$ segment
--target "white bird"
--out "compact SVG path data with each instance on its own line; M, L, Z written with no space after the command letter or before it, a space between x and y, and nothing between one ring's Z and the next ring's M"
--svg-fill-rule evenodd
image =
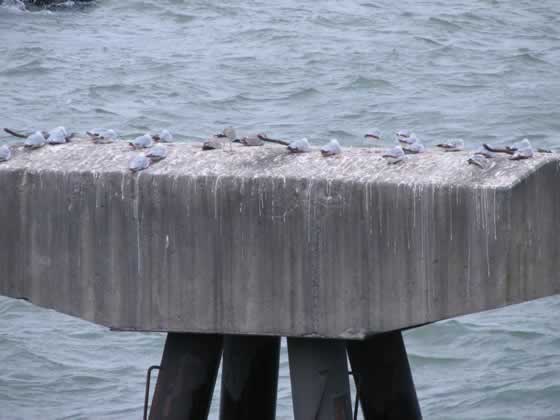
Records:
M47 138L47 142L52 145L66 144L67 140L67 133L65 128L60 126L53 129L49 131Z
M231 141L235 140L236 138L236 132L234 128L232 127L228 127L223 130L222 136L226 137Z
M405 144L402 147L403 151L408 154L416 154L424 152L425 148L418 138L414 137L414 142Z
M10 147L6 145L2 145L1 147L0 145L0 162L5 162L11 159L12 155L12 153Z
M368 132L364 137L367 138L371 138L375 140L381 140L381 132L378 128L374 128Z
M513 160L518 160L527 159L533 157L534 153L532 146L528 139L525 139L520 142L514 145L515 149L511 148L514 152L510 159Z
M489 150L483 146L482 146L474 152L474 155L478 155L482 156L486 158L494 158L496 155L496 153Z
M168 130L164 129L159 134L152 136L153 138L156 142L167 143L173 142L173 135Z
M488 159L485 155L477 153L475 153L468 159L468 163L479 167L484 170L488 165Z
M146 169L150 166L151 162L149 158L142 154L139 154L130 159L129 164L129 169L133 172L137 172Z
M293 141L287 146L288 150L292 153L303 153L310 152L311 148L309 142L307 138L303 138L298 140Z
M233 142L235 142L236 138L236 132L234 128L232 127L228 127L224 129L222 134L221 135L229 140L230 150L231 152L233 149Z
M527 138L524 138L524 139L520 141L515 143L511 146L508 146L507 149L508 149L515 152L517 150L531 148L532 150L532 146L530 142Z
M323 156L327 157L328 156L332 156L340 154L342 151L341 147L337 139L332 139L332 140L321 148L321 152Z
M385 153L381 156L384 158L388 161L389 164L395 164L402 161L407 158L406 157L406 156L403 149L400 145L396 145L396 146L384 152Z
M464 140L462 139L451 139L447 141L447 142L439 144L436 146L443 149L447 152L453 152L460 151L464 149Z
M106 129L96 130L92 130L87 132L87 133L95 144L109 144L118 139L118 136L115 130L111 129L105 130Z
M398 135L404 131L399 131L399 133L397 133L397 141L403 144L413 144L420 141L418 137L417 137L415 133L410 133L406 136L402 135Z
M27 137L24 143L24 146L28 148L35 149L42 147L46 144L46 140L42 133L43 132L37 131L36 132Z
M254 147L259 146L263 146L264 142L261 138L259 134L255 134L257 135L249 135L244 137L239 140L239 142L245 146Z
M168 151L166 146L162 144L157 144L146 152L145 156L151 159L153 161L151 162L156 162L166 158L168 154Z
M202 150L212 150L221 149L225 146L223 145L229 140L224 136L214 135L204 141L202 148Z
M396 135L398 139L405 138L409 138L413 133L409 130L403 129L396 131Z
M154 142L152 137L148 134L145 134L136 138L132 141L128 143L135 149L149 148L153 146Z

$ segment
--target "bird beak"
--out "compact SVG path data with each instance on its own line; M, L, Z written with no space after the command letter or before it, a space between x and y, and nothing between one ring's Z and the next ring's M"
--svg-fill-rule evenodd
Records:
M365 138L372 138L378 140L380 139L380 137L376 135L372 134L368 134L370 133L364 135Z

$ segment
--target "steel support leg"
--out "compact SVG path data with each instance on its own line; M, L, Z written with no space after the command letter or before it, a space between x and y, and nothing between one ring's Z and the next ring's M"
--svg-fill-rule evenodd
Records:
M220 420L275 420L278 377L280 344L280 337L240 336L225 336L224 341L224 351L223 355Z
M401 331L379 334L365 341L347 341L348 354L355 379L359 388L359 396L365 420L420 420L422 417Z
M343 341L300 338L288 338L288 345L290 372L292 388L292 394L295 420L352 420L352 414L345 343Z
M154 393L149 420L207 420L221 355L223 338L219 335L169 333L166 341L156 387Z

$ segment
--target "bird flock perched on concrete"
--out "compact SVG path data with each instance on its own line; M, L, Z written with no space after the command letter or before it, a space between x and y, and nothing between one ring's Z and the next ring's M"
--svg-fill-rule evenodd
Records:
M263 134L254 134L239 138L234 127L227 127L222 132L213 135L203 142L202 149L206 151L222 149L232 151L234 142L249 147L263 146L267 142L281 145L287 148L288 153L309 153L313 151L307 137L292 141L273 139ZM147 133L128 141L131 148L140 152L130 159L128 167L133 172L141 171L166 158L169 153L164 143L171 143L175 139L168 129L155 134ZM528 138L508 146L500 147L484 144L467 158L467 163L483 169L488 167L490 160L500 153L508 154L511 160L519 160L533 158L534 150ZM381 156L390 164L394 165L406 161L408 155L424 153L427 149L419 137L412 131L404 129L397 131L394 135L394 144L383 152ZM47 145L60 145L71 141L77 134L68 132L64 127L60 126L48 131L37 131L27 135L5 128L4 131L11 135L25 139L23 144L26 149L37 149ZM114 129L93 129L85 133L94 144L108 144L120 140ZM342 148L338 140L332 139L320 149L321 155L325 157L336 156L342 154ZM445 142L435 145L445 152L457 152L465 149L465 142L461 139L450 139ZM14 156L9 145L1 145L0 150L0 162L8 161ZM367 133L364 137L375 142L384 140L381 130L374 128ZM551 150L540 148L536 151L543 153L552 153Z

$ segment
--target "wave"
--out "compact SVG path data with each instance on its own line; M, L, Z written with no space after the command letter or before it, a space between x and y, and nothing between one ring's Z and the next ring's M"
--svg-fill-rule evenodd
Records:
M434 24L434 26L439 26L445 29L457 30L461 30L463 29L461 25L457 23L451 21L442 17L431 17L428 19L428 23Z
M0 2L0 8L3 8L18 12L30 12L45 11L47 12L57 10L70 9L78 7L81 8L87 7L93 5L97 0L4 0Z
M0 70L0 75L7 76L19 76L24 75L43 74L48 71L50 71L53 69L44 65L44 61L40 58L36 58L29 61L19 64L14 65L3 70Z
M1 2L0 3L0 8L6 9L9 10L16 12L23 12L27 11L27 9L23 1L19 0L5 0Z
M379 78L370 78L363 76L358 76L349 83L339 89L354 89L377 88L394 88L393 84L387 80Z

